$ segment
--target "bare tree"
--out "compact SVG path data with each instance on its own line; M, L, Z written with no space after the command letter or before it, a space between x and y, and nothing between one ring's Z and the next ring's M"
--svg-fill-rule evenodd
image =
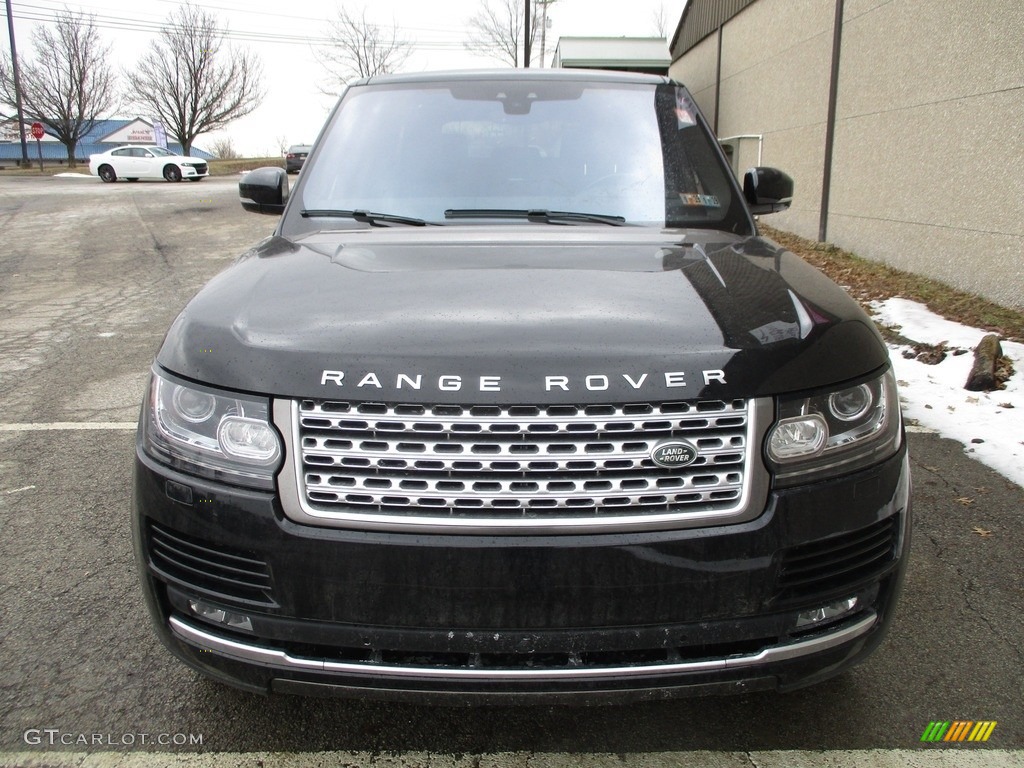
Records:
M469 38L464 44L468 50L484 54L515 67L519 65L523 56L524 44L523 23L525 14L523 0L486 0L476 14L466 22L470 31ZM535 39L538 26L537 2L534 1L531 13L531 49Z
M225 34L214 15L194 5L184 4L171 13L165 27L139 62L136 69L126 75L139 107L158 117L181 146L184 154L189 154L198 135L223 128L229 123L250 113L261 103L264 94L261 87L262 65L253 53L224 46Z
M228 137L223 137L212 142L210 146L210 151L219 159L225 160L238 159L240 155L233 145L233 141Z
M332 40L331 44L314 50L319 61L328 71L333 81L332 86L322 87L321 92L332 96L349 81L364 77L395 72L406 62L412 52L413 41L402 38L394 22L389 28L371 23L364 8L360 17L356 17L344 8L339 7L336 18L332 21L327 36Z
M20 63L22 98L25 118L40 123L67 148L69 167L74 167L77 146L81 139L92 130L100 113L117 111L119 105L116 95L116 77L109 64L110 46L102 44L93 16L64 10L55 12L55 23L52 28L42 24L34 30L32 37L33 60ZM14 105L12 64L8 54L0 62L0 100Z
M652 12L652 21L656 35L667 39L668 35L668 21L664 5L661 5Z

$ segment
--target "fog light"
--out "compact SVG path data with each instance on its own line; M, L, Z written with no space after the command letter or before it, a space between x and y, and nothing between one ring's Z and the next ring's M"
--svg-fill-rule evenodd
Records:
M855 596L825 605L818 608L803 611L798 614L795 629L802 629L835 619L853 611L859 603L858 598Z
M253 631L251 620L247 616L230 612L200 600L189 600L189 607L194 614L208 621L219 623L234 629L239 629L247 631Z

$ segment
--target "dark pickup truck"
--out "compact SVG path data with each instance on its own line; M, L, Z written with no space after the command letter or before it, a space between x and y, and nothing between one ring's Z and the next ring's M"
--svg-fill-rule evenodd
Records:
M176 657L212 678L253 691L473 702L600 701L797 687L828 678L862 660L878 646L892 617L909 550L910 476L897 392L885 345L870 320L846 293L800 259L759 235L754 216L788 208L794 182L779 170L752 167L738 182L686 88L666 78L610 72L513 71L374 77L349 86L327 122L292 192L284 168L253 170L239 184L244 208L282 216L275 231L202 289L179 314L156 357L138 431L132 528L145 597L161 639Z

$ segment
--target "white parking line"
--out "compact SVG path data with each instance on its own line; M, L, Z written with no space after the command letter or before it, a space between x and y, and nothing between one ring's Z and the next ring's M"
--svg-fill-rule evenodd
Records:
M824 766L841 766L845 768L1019 768L1024 765L1024 750L976 750L923 748L894 750L864 750L715 752L709 751L638 753L624 756L598 753L554 753L514 752L459 756L419 752L381 754L368 752L247 753L143 752L107 752L79 753L52 751L0 753L0 768L174 768L178 766L221 768L249 768L256 765L266 768L301 768L305 766L375 766L379 768L402 768L409 765L424 768L517 768L530 765L547 767L600 768L633 764L653 768L766 768L812 768Z
M36 489L36 485L28 485L20 488L14 489L5 490L3 495L9 495L26 491Z
M60 431L65 430L134 430L138 427L136 422L54 422L52 423L14 423L0 424L0 432Z

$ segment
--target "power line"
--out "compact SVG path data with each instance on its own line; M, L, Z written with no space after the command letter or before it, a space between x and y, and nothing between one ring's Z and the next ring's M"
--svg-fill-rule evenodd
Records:
M280 32L261 32L249 30L238 30L228 27L221 30L225 38L230 41L311 46L331 46L337 43L331 37L303 34L284 34ZM102 14L82 9L82 13L91 17L96 28L156 34L167 28L166 20L155 21ZM13 3L15 18L41 23L55 24L59 13L62 9L26 3ZM464 50L463 40L438 40L410 40L410 44L417 49L443 51ZM271 16L281 16L267 12L253 12ZM323 25L323 19L309 19ZM288 16L291 21L300 18ZM171 0L162 0L177 5ZM234 9L220 9L234 12ZM217 6L205 6L213 9Z
M297 21L318 24L323 24L328 18L324 16L299 16L292 13L282 13L254 10L248 2L243 7L232 7L204 3L203 8L221 10L229 13L250 16L266 16L291 22ZM457 34L463 31L462 28L444 27L417 27L403 27L412 31L445 34ZM119 7L115 8L90 3L76 6L82 13L92 14L96 8L105 8L118 14L123 14L123 9ZM53 0L49 7L22 3L20 5L41 10L49 10L56 11L65 9L70 4L57 0ZM186 0L155 0L164 4L180 7L191 4ZM166 19L155 14L145 14L144 12L140 15L147 15L162 22ZM37 0L37 2L47 3L51 0ZM141 13L136 10L136 14Z

